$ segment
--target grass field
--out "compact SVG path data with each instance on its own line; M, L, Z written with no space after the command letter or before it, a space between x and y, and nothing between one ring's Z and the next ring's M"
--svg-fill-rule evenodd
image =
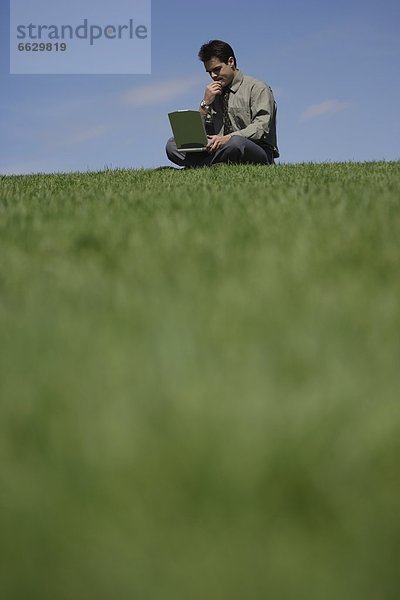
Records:
M395 600L399 597L400 529L400 163L343 163L265 167L233 166L187 171L108 171L84 174L1 177L0 186L0 599L5 600L267 600Z

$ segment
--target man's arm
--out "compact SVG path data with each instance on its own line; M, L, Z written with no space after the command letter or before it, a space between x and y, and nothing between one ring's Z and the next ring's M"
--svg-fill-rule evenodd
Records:
M209 115L210 107L211 109L210 105L205 104L205 103L203 100L199 107L199 111L204 118L205 118Z
M204 116L207 116L212 103L213 103L216 96L222 94L222 87L220 83L214 81L208 85L205 90L204 97L199 108L200 113Z
M207 135L208 139L207 150L211 153L213 153L222 148L231 138L231 134L226 134L228 135Z

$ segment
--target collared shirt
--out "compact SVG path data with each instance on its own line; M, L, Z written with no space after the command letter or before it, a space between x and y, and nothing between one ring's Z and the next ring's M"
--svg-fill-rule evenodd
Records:
M273 149L275 158L279 157L276 132L276 105L271 88L264 83L237 70L234 78L230 86L228 112L232 127L231 135L239 135L247 138L262 146L267 146ZM207 125L212 124L216 135L223 135L223 107L221 95L217 95L206 118Z

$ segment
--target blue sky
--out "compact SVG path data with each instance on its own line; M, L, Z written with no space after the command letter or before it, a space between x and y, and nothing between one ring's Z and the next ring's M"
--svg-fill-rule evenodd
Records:
M197 54L202 43L214 38L224 39L233 45L241 71L269 83L275 92L278 108L278 139L282 163L337 161L400 160L400 154L400 3L396 0L281 0L277 1L255 0L248 4L222 0L215 4L194 0L152 0L152 72L148 75L9 75L9 0L0 0L0 174L98 170L105 168L151 168L168 163L164 148L170 131L167 113L172 110L198 107L208 80Z

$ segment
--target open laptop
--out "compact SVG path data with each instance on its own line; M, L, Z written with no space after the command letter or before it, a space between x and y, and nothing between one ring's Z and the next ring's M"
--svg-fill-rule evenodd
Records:
M167 114L168 115L175 140L179 152L202 152L206 150L207 142L207 137L203 118L199 111L191 110L178 110Z

